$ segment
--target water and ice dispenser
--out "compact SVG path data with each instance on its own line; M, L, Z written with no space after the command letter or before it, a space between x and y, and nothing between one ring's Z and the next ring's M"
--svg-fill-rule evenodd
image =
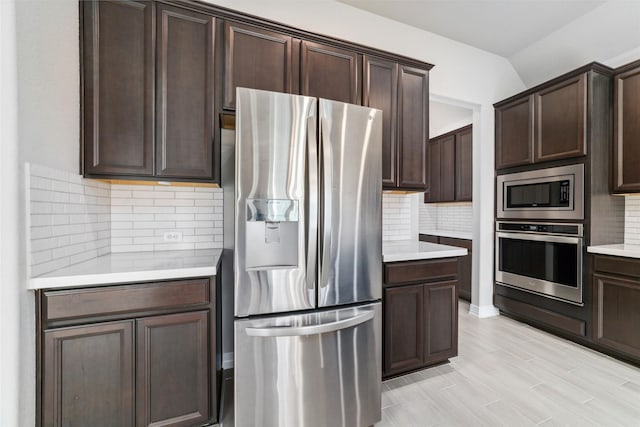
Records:
M298 267L299 225L299 205L298 200L280 199L246 199L246 255L245 260L247 270L266 270L280 268L293 268Z

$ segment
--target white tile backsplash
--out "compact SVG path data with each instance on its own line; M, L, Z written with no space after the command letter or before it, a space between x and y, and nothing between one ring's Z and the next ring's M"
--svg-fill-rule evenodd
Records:
M471 203L439 204L430 204L420 203L419 212L419 229L422 234L431 231L451 231L468 233L472 233L473 216Z
M222 189L205 187L163 186L125 185L114 184L111 188L112 201L111 208L111 223L112 227L111 252L132 252L152 250L172 250L218 248L222 248L223 218L223 208ZM173 231L182 233L182 242L164 242L164 233Z
M415 228L413 223L415 215L415 195L409 194L383 193L383 240L396 240L417 239L417 233L414 232Z
M58 170L35 164L26 164L28 228L28 250L30 255L28 263L29 276L36 276L108 253L110 244L110 184L83 178L79 175Z
M640 245L640 195L625 196L625 243L628 244Z
M121 185L83 178L79 175L34 164L26 164L28 219L28 277L38 276L70 265L113 252L221 248L223 244L223 209L222 188L183 186ZM175 231L180 232L183 240L176 242L164 242L164 232Z

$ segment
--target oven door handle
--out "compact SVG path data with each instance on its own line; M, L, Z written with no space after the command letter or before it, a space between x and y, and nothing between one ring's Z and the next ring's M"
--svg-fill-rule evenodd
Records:
M560 236L545 234L522 233L504 232L496 232L497 238L504 238L518 240L526 240L559 243L575 244L581 246L582 246L583 237L569 236Z

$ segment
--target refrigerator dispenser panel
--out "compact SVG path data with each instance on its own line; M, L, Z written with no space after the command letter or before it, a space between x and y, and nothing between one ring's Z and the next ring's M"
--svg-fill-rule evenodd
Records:
M299 225L298 204L296 200L282 200L254 199L247 201L246 247L245 261L247 269L258 270L266 270L280 268L298 268L298 235Z

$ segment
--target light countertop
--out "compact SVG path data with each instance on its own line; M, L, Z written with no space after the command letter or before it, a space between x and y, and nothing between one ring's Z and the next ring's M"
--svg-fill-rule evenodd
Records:
M640 245L620 244L612 244L608 245L587 246L587 252L591 253L624 257L636 258L640 258Z
M457 247L426 242L421 242L417 240L401 240L399 241L383 241L383 261L388 262L414 260L443 258L464 256L468 254L467 249Z
M210 276L215 275L218 261L222 253L222 249L202 249L196 250L114 253L102 256L36 277L31 278L28 283L29 289L57 288L148 281Z
M472 240L472 232L448 231L450 230L428 230L426 231L421 231L420 234L430 235L443 237L463 239L468 240Z

